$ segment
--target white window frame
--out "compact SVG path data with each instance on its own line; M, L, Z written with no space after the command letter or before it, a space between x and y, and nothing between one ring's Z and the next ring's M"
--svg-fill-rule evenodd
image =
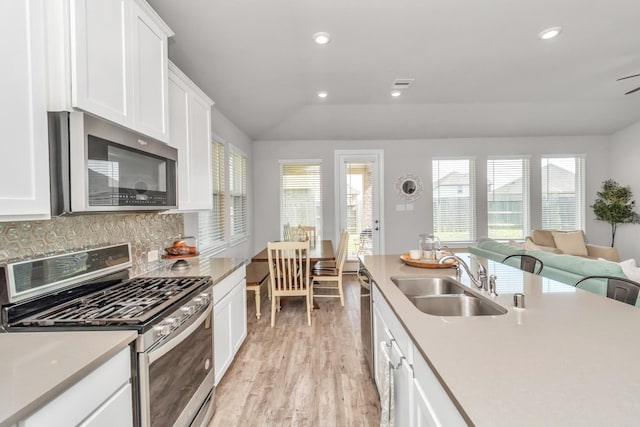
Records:
M486 162L487 184L486 200L487 206L487 233L488 237L498 239L507 240L511 239L516 240L524 240L530 231L531 217L531 161L531 155L524 155L502 156L498 155L496 156L488 156ZM490 198L489 195L490 190L489 163L493 161L500 161L518 160L523 162L522 181L522 200L523 204L522 209L522 235L511 237L493 237L490 232L491 229L489 221L490 214L489 209Z
M197 217L197 226L200 252L210 254L218 253L227 248L228 244L227 232L226 195L226 172L227 168L226 145L221 138L214 137L211 142L212 163L211 172L213 199L213 206L212 210L198 212ZM219 238L212 237L209 243L209 236L203 236L204 215L215 215L214 213L216 196L218 192L222 192L222 202L218 213L221 217L221 224L222 228L220 231ZM221 154L218 160L218 165L214 161L214 154L221 148ZM216 179L220 185L221 180L220 190L216 189Z
M228 144L227 179L227 189L229 206L227 211L229 215L229 239L231 247L247 240L249 236L249 231L248 227L249 219L248 211L247 174L247 154L232 144ZM239 197L242 199L244 215L244 224L241 225L241 232L235 232L233 221L235 214L231 214L234 210L234 198ZM243 160L240 165L240 175L231 176L238 165L232 165L236 156Z
M279 222L280 226L279 235L281 239L284 238L283 231L285 223L285 219L282 211L284 202L283 199L283 167L287 165L296 165L300 164L305 165L311 165L318 166L319 170L319 199L318 201L319 205L318 210L314 224L294 224L287 221L294 232L297 225L316 226L316 237L318 241L322 240L323 232L323 204L324 170L322 159L288 159L286 160L279 160Z
M432 229L435 235L441 239L442 243L455 245L464 244L469 244L474 243L477 239L477 235L478 229L476 212L478 203L477 198L477 161L476 156L447 156L445 157L432 157L431 162L431 172L432 200L432 209L433 217ZM436 199L438 192L434 187L435 183L434 181L436 170L434 166L434 162L447 161L461 161L463 160L469 161L469 193L470 209L469 216L467 220L471 228L468 238L459 240L449 240L442 236L436 228Z
M566 227L558 229L569 230L583 230L586 234L586 210L585 206L586 178L586 154L553 154L549 155L540 155L540 182L541 190L539 195L541 204L540 209L540 215L541 226L545 228L544 209L544 199L545 189L543 185L543 179L542 168L545 166L543 162L547 159L573 158L575 163L576 170L574 175L576 192L575 196L576 218L576 223L569 228Z

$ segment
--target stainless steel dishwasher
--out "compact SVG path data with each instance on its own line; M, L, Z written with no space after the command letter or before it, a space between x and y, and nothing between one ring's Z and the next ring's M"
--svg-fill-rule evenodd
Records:
M358 278L360 282L360 298L361 320L361 337L364 356L369 368L370 373L373 379L374 377L373 352L372 335L372 315L371 286L374 283L369 273L361 263L358 272Z

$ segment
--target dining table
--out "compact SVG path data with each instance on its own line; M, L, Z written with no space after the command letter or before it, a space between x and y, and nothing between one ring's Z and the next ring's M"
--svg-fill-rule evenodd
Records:
M310 263L312 267L317 261L335 261L335 254L331 240L322 240L313 245L310 246L309 257ZM258 253L252 258L252 262L268 262L268 251L266 247ZM319 307L314 298L313 305L314 310L319 308ZM286 300L286 296L281 302L282 304Z
M335 261L335 255L333 247L331 240L322 240L313 245L310 246L309 254L310 262L312 265L319 261ZM266 247L262 250L252 258L252 262L268 262L268 252Z

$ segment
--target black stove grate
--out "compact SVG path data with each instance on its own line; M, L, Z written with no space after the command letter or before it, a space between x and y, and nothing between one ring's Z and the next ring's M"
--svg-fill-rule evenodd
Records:
M141 324L152 318L163 310L199 288L209 283L211 277L191 277L169 278L165 277L147 278L137 278L126 281L114 286L56 306L23 319L19 322L22 326L31 325L43 326L64 325L99 325L122 324Z

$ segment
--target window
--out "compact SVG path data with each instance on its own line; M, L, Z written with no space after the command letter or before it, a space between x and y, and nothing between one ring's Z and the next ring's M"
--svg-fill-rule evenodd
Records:
M432 159L433 210L433 231L443 242L470 242L476 240L475 216L475 160L470 158L459 158L455 159Z
M298 225L315 226L317 239L321 241L322 231L322 165L320 161L309 161L289 162L281 161L280 168L280 228L281 238L284 238L283 231L286 224L295 229Z
M248 234L247 195L247 179L246 156L234 147L230 145L229 162L229 169L228 173L229 179L230 207L230 233L231 241L236 241L246 238Z
M490 158L487 162L487 179L488 191L487 196L488 218L488 237L496 239L523 239L529 230L529 158Z
M212 210L199 213L198 218L199 245L202 250L214 249L223 246L225 243L224 227L225 185L224 153L225 154L224 144L220 143L216 141L212 141L211 148L213 205Z
M542 229L570 230L584 229L585 223L585 156L573 156L571 157L545 157L541 158L542 204Z

